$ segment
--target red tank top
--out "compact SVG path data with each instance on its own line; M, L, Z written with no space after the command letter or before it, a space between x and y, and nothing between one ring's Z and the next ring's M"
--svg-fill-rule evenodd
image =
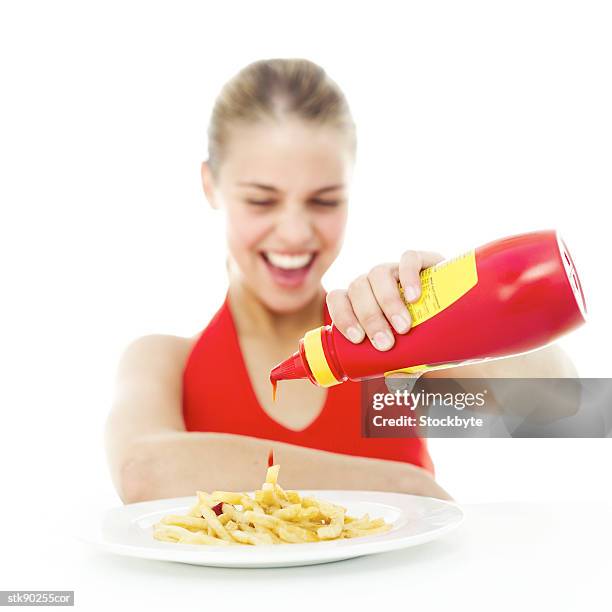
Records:
M278 441L343 454L407 462L425 468L433 474L434 469L423 438L365 438L361 436L360 385L351 381L329 388L323 408L317 418L303 430L295 431L287 428L276 421L263 410L253 389L239 343L237 332L229 305L229 295L224 303L198 338L188 358L183 375L183 414L186 430L237 434ZM324 309L324 324L332 323L326 305ZM232 394L232 402L228 405L228 392Z

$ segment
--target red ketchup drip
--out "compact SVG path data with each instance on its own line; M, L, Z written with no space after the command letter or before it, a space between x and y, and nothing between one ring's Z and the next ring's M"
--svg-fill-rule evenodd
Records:
M276 400L277 391L277 387L278 381L276 380L271 380L272 388L272 398L274 403Z

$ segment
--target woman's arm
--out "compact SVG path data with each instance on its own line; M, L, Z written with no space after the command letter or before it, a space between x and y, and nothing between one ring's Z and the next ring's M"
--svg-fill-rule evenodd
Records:
M578 373L571 359L560 346L553 344L543 348L523 354L499 359L439 370L440 376L446 375L459 378L578 378Z
M426 379L449 379L458 380L464 391L474 393L487 391L487 401L481 410L488 412L511 412L528 416L535 421L544 423L575 415L579 408L581 399L580 383L571 379L578 379L578 373L572 360L560 346L552 344L541 349L509 357L426 372L423 376ZM541 386L534 381L527 381L523 384L510 384L503 379L569 379L564 385L552 384L543 381Z
M185 431L182 413L182 373L192 343L188 340L170 336L146 336L128 346L119 366L116 399L107 423L106 442L113 480L121 498L126 503L158 498L192 495L195 490L251 490L259 488L264 477L268 450L273 447L276 461L282 466L282 478L285 488L302 489L362 489L405 492L445 499L451 499L426 470L404 462L358 457L323 451L280 442L232 434Z
M426 470L407 463L338 454L275 441L233 434L198 432L167 432L141 438L133 447L131 457L124 466L122 476L123 500L129 502L157 498L191 495L196 490L218 490L245 491L259 489L264 478L268 451L274 449L275 462L281 465L283 487L290 489L355 489L403 492L445 499L451 499Z

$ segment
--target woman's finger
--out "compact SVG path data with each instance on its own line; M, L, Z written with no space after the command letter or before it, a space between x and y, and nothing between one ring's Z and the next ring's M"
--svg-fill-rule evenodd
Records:
M388 323L374 295L367 276L363 275L353 281L349 286L348 293L352 308L359 322L375 348L382 351L389 350L393 345L395 341L394 336Z
M408 250L402 255L399 265L399 279L407 301L414 302L418 300L421 294L421 284L419 275L421 270L434 265L445 259L441 254L434 252Z
M382 264L375 267L371 270L368 276L371 288L378 303L385 316L397 332L401 334L408 332L412 322L410 314L405 304L401 298L397 283L397 273L398 263L393 264Z
M347 294L346 290L334 290L327 293L326 301L330 316L335 326L350 341L357 344L361 342L365 337L365 333L356 317Z

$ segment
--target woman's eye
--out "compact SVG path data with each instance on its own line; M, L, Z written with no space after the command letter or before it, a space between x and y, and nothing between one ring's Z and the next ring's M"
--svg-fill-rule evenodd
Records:
M274 204L275 202L274 200L270 200L268 199L264 200L250 199L246 199L247 203L250 204L260 206L265 206Z
M311 200L312 203L318 205L331 207L336 206L339 204L339 200L332 200L326 199L316 198Z

